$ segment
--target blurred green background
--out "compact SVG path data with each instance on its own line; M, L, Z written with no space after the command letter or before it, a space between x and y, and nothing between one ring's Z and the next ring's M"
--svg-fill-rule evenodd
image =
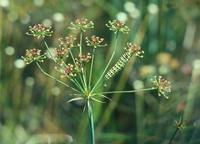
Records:
M150 80L153 75L163 75L172 82L172 92L169 100L157 96L156 92L142 92L133 94L113 95L108 95L113 101L108 101L104 104L94 104L96 140L96 144L167 144L176 127L174 121L182 117L184 118L184 129L176 135L173 144L200 144L200 86L200 0L131 0L133 1L125 0L0 0L0 93L0 144L62 144L66 143L83 144L88 144L87 114L83 111L84 106L81 102L66 103L66 99L69 99L69 91L52 80L46 77L32 64L25 67L25 65L21 58L27 48L44 48L43 44L39 41L33 39L24 33L28 30L28 26L38 23L43 23L47 25L52 25L55 34L47 40L51 47L55 47L58 37L65 36L70 31L66 28L73 19L84 17L94 21L96 28L88 33L90 35L94 34L105 37L108 47L101 49L97 56L98 62L96 67L97 71L104 66L106 55L112 45L114 36L105 26L108 20L118 19L126 22L131 30L129 34L120 37L119 50L119 56L125 45L126 41L133 41L141 45L145 53L144 58L131 61L128 66L111 81L109 87L103 88L109 90L128 90L137 89L150 86ZM44 66L49 73L57 75L52 64L46 63Z

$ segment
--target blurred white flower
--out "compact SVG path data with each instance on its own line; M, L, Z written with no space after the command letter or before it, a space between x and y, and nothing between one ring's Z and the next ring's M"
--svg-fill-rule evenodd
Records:
M21 59L16 59L14 62L14 66L19 69L21 69L25 67L25 62Z
M126 3L125 1L124 7L125 11L130 12L128 13L132 13L133 12L135 8L135 4L133 2L127 1Z
M140 89L144 88L144 84L143 81L139 80L135 80L133 83L133 87L136 89Z
M127 18L127 14L124 12L119 12L116 16L116 17L119 21L126 22L128 17Z
M52 21L49 19L45 19L42 21L42 25L43 24L46 26L50 27L52 25Z
M54 87L51 89L51 93L56 96L60 95L61 91L59 87Z
M9 46L5 48L5 54L10 56L14 55L15 51L14 47L10 46Z
M27 86L31 86L30 87L34 85L35 81L33 77L28 77L25 79L25 83Z
M10 3L9 0L0 0L0 6L3 7L8 7Z
M25 14L21 19L21 23L24 24L28 24L29 23L31 18L30 17L28 14Z
M62 13L56 12L58 13L54 13L53 16L53 20L57 22L60 22L64 21L64 15Z
M139 17L140 16L140 12L139 9L135 8L130 14L131 17L135 19Z
M34 5L39 7L43 5L44 4L44 0L33 0Z
M153 15L158 13L159 9L157 5L153 3L152 3L148 5L147 8L148 12Z
M165 75L168 74L170 70L168 66L164 65L163 65L159 67L159 72L161 75Z

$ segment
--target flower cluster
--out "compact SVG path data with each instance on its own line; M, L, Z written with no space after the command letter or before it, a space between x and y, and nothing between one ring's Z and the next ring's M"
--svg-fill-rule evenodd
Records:
M22 59L26 62L24 63L29 64L33 62L33 61L44 62L42 61L46 58L45 54L41 55L41 50L33 48L33 49L26 50L25 56L22 56Z
M80 19L76 19L75 22L71 22L71 26L69 28L73 30L80 30L85 32L88 28L89 29L94 28L94 23L93 22L88 20L89 19L81 18Z
M63 39L64 38L59 38L59 47L64 47L69 49L75 46L75 43L74 45L76 38L72 36L68 36L66 37Z
M60 65L60 67L55 67L55 69L61 73L62 73L61 78L68 77L69 78L77 76L77 71L74 65L72 64L64 64Z
M114 21L109 21L107 25L106 23L106 25L110 30L115 32L116 33L120 32L124 33L128 33L130 31L128 27L129 26L124 25L126 24L118 20L112 20Z
M92 57L90 53L85 54L79 55L77 59L74 60L76 60L76 64L79 65L81 63L86 64L84 63L88 63L91 59Z
M157 77L156 75L153 81L154 87L155 88L158 90L158 94L159 96L163 95L164 97L168 99L168 95L167 97L166 94L171 92L171 83L167 80L162 77L163 76L159 76Z
M65 48L61 47L57 47L59 48L55 48L55 56L56 60L60 60L64 58L64 57L68 57L69 50Z
M125 49L128 53L129 51L129 53L141 58L143 57L144 52L139 45L138 45L131 43L127 43L127 47Z
M91 36L90 40L87 36L86 39L87 46L91 46L95 48L100 47L104 47L108 45L106 44L102 44L102 43L104 40L104 38L101 38L97 36L93 35L94 36Z
M59 60L65 58L63 57L68 57L69 50L73 47L74 47L74 42L76 39L76 38L72 36L67 36L69 37L61 38L58 39L59 43L58 47L56 49L55 47L56 56L56 60Z
M53 31L51 31L51 27L49 26L50 27L43 25L45 24L36 24L33 26L29 26L29 32L26 33L27 35L31 35L36 38L38 39L42 38L42 39L46 37L47 36L52 36Z

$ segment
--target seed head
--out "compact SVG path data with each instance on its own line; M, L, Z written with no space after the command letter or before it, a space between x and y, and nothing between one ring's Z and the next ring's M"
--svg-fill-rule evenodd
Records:
M36 24L33 26L29 26L29 32L26 32L27 35L31 35L36 38L39 39L41 38L42 39L46 37L47 36L52 36L53 31L51 31L51 27L50 26L48 27L43 24Z
M94 23L93 22L88 20L89 19L81 18L80 19L76 19L73 23L72 21L71 24L69 28L69 29L76 30L80 30L85 32L88 28L89 29L94 28Z
M127 47L125 49L126 51L138 57L143 58L144 51L142 50L140 46L132 43L127 43Z
M130 31L129 28L125 25L126 24L118 20L114 20L112 21L108 21L108 25L107 23L106 25L110 30L115 32L116 33L120 32L124 33L128 33Z
M33 49L26 50L25 56L22 56L22 59L26 62L24 63L29 64L33 62L34 61L43 62L43 60L47 57L45 55L41 55L41 50L33 48Z
M93 35L93 37L92 35L90 39L86 37L86 40L87 46L91 46L95 48L100 47L104 47L108 45L106 44L102 44L102 43L104 40L104 38L96 37L98 36Z
M167 97L166 94L171 92L171 83L167 80L165 79L161 76L155 76L154 81L153 79L154 89L155 87L158 91L158 95L160 96L163 95L164 97L168 99L168 95Z

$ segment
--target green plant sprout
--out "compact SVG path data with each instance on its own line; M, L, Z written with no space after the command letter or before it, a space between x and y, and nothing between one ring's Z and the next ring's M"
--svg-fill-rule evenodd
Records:
M69 29L79 32L79 38L72 36L68 36L64 38L59 38L58 41L59 45L51 51L46 41L45 42L45 37L52 35L51 27L46 26L42 24L38 24L29 27L29 32L26 33L38 39L42 39L47 50L48 51L41 55L41 50L35 48L26 50L25 56L21 58L28 64L35 62L37 66L41 71L46 76L55 80L59 83L69 88L73 91L74 98L67 101L70 102L81 100L85 102L85 108L86 106L89 122L89 130L90 144L95 144L94 124L93 115L93 107L92 102L104 103L99 97L109 99L105 94L124 93L132 93L140 91L145 91L158 90L158 94L159 96L163 95L165 98L169 98L165 95L171 91L171 85L169 81L160 76L154 78L152 87L144 89L133 90L127 91L98 91L98 87L99 87L102 81L107 81L114 77L116 73L123 69L128 61L134 56L139 58L143 57L144 52L141 47L136 44L128 42L125 49L124 47L125 52L121 56L115 64L113 60L115 56L118 49L118 40L120 34L125 34L129 32L129 28L122 22L118 20L109 21L106 25L109 29L115 33L115 42L114 49L107 63L103 69L97 81L93 83L94 76L94 68L96 51L98 51L98 48L108 46L104 42L104 38L99 37L94 35L90 37L85 36L85 32L90 29L94 28L94 24L93 22L83 18L76 20L70 24ZM70 82L69 84L49 74L42 68L41 64L45 59L49 59L54 62L56 70L61 74L61 78L66 77ZM85 42L86 46L91 48L90 52L86 53L83 53L84 46L83 42ZM77 43L77 39L79 40Z

